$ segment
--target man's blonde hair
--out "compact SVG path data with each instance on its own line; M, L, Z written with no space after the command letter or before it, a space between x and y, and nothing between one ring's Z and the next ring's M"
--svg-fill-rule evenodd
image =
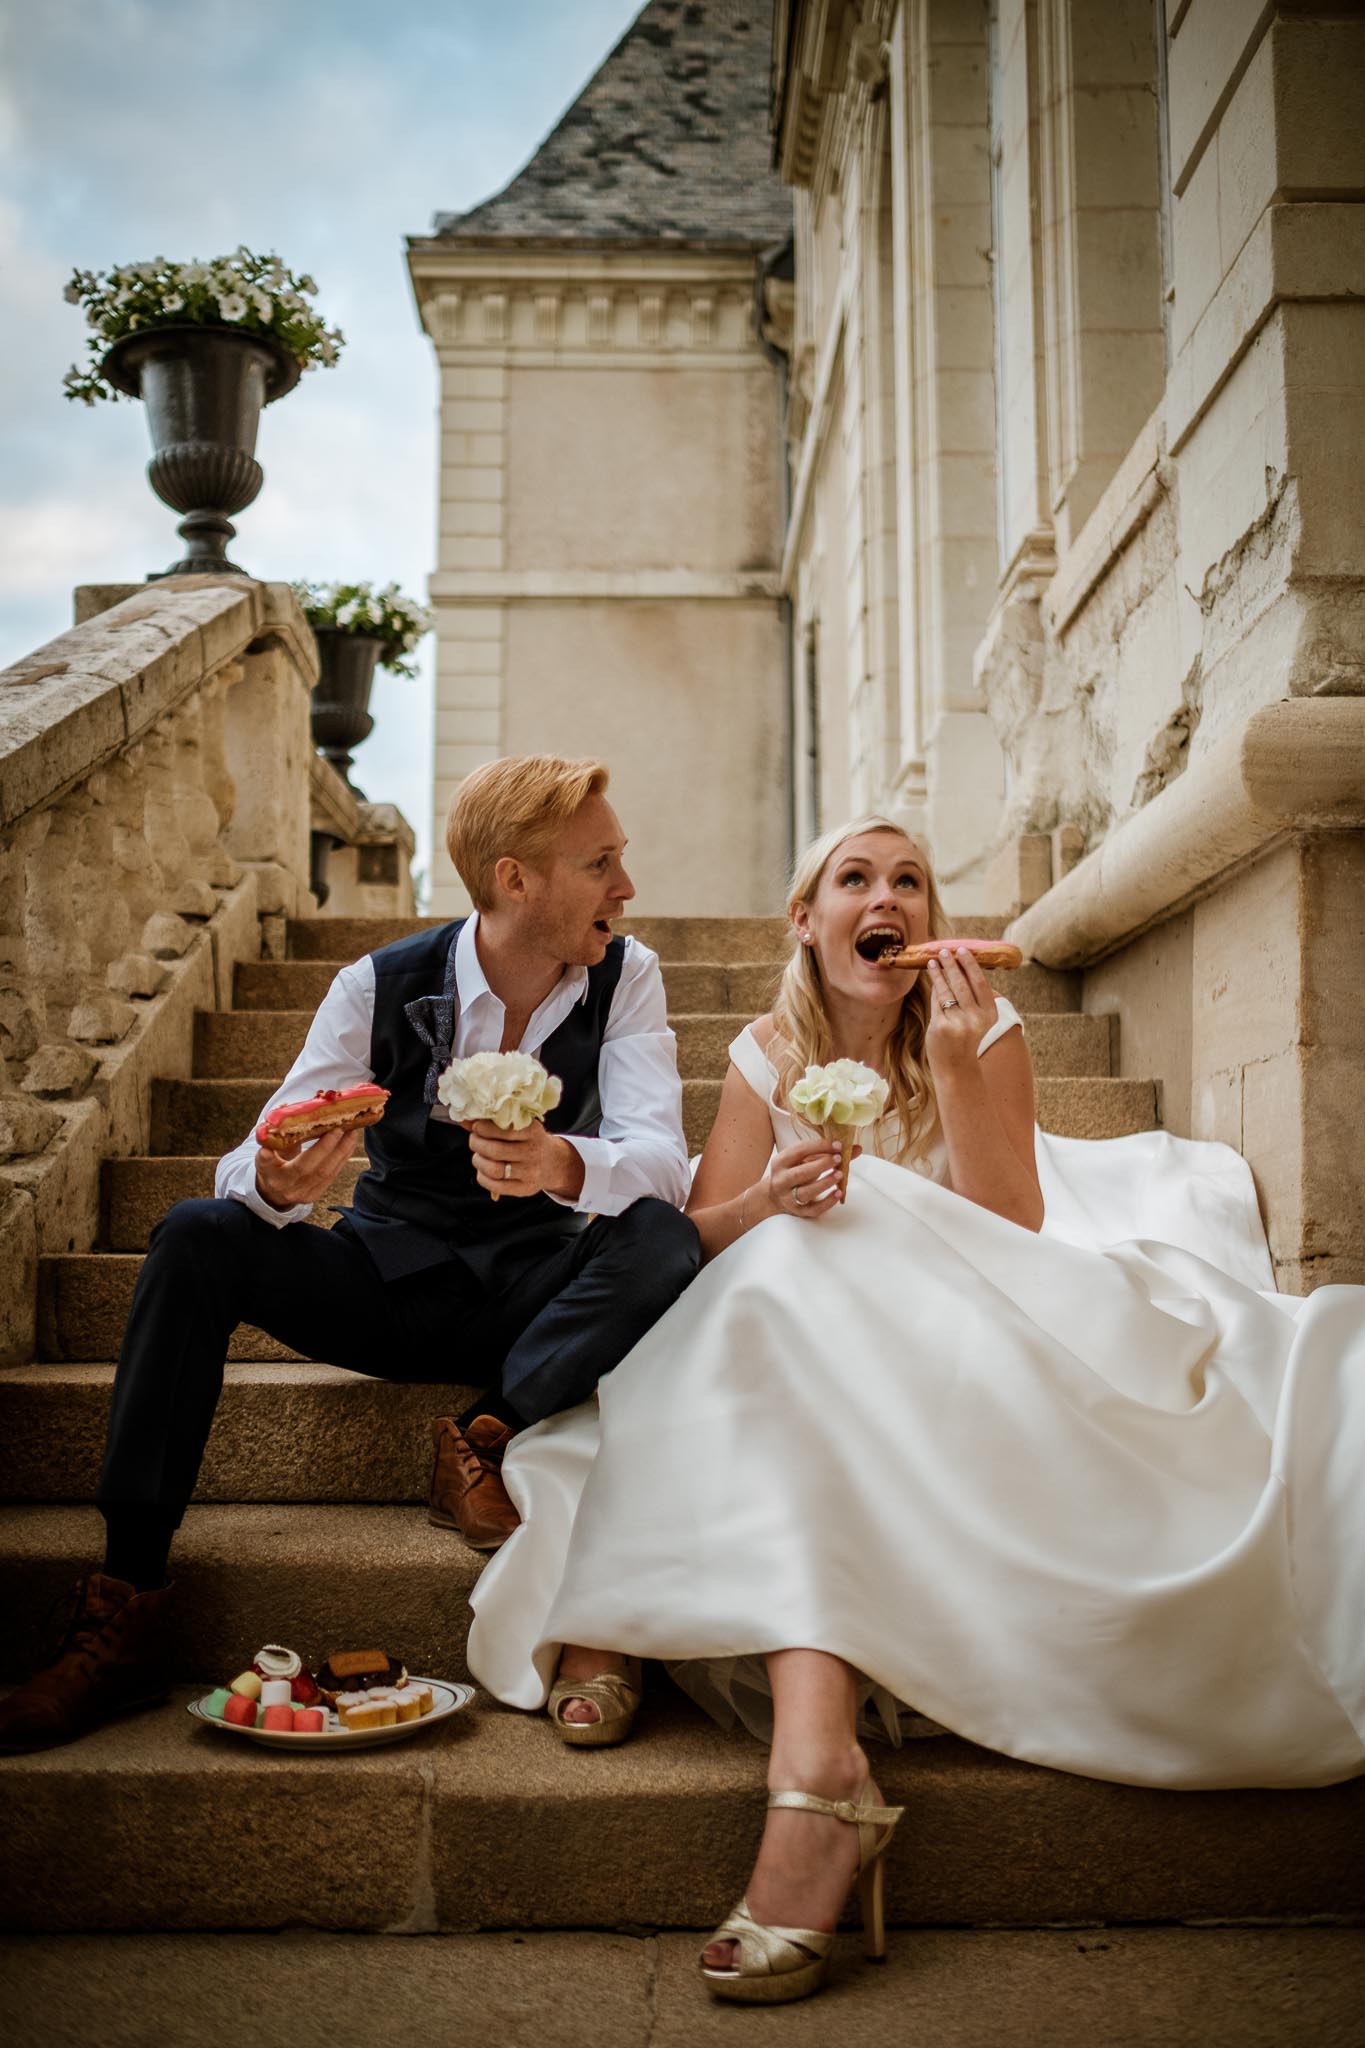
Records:
M474 770L458 787L449 809L446 831L447 849L476 909L483 912L494 908L494 872L499 859L512 856L539 870L547 866L560 830L590 798L605 792L610 772L601 762L544 756L502 758Z

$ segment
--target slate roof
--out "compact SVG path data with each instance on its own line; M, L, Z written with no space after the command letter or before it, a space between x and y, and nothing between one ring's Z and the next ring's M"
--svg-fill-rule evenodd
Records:
M463 215L438 214L432 230L436 239L495 238L573 241L676 241L766 246L790 234L791 200L772 166L769 115L772 0L651 0L523 169L498 193Z

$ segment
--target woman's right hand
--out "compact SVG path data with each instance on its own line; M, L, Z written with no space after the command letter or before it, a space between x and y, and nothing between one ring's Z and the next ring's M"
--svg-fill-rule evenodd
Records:
M839 1203L840 1195L841 1161L840 1147L823 1139L816 1139L787 1148L775 1155L764 1183L764 1189L770 1213L783 1213L809 1220L817 1220ZM854 1148L855 1157L862 1148Z

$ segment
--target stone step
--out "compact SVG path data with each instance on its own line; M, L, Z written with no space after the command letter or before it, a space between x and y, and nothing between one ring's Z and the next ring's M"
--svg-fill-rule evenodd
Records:
M746 1021L770 1008L781 967L777 961L738 963L664 962L662 972L670 1008L678 1013L731 1012ZM233 1001L238 1010L317 1010L342 962L338 960L291 960L238 963ZM998 979L997 986L1022 1011L1031 1014L1078 1010L1080 1001L1080 975L1028 964Z
M145 1251L151 1228L176 1202L213 1196L217 1155L192 1157L134 1157L103 1162L103 1245L111 1251ZM332 1204L349 1204L365 1164L363 1156L348 1162L313 1211L311 1220L327 1228L336 1220Z
M215 1079L271 1072L283 1077L300 1051L311 1020L310 1011L199 1011L195 1013L194 1072L198 1078ZM1036 1072L1041 1075L1108 1075L1110 1068L1111 1018L1071 1013L1025 1019ZM676 1037L679 1073L686 1079L723 1079L728 1062L728 1048L741 1024L733 1012L673 1013L670 1020Z
M391 1940L298 1928L234 1933L16 1935L0 1945L11 2039L73 2044L88 2039L83 2017L98 2010L100 2048L231 2041L287 2012L289 2048L334 2048L336 2013L382 2012L392 2040L470 2041L475 2013L483 2041L512 2048L734 2048L735 2010L709 1998L698 1980L695 1932L492 1931L405 1937L399 1962ZM919 1930L892 1940L884 1966L866 1968L852 1934L838 1943L822 2005L788 2010L783 2041L865 2048L911 2037L940 2048L1180 2048L1331 2048L1358 2033L1365 1930L1351 1927L1165 1927ZM828 1999L837 1999L837 2024L828 2022Z
M116 1360L142 1259L139 1253L104 1252L83 1254L62 1254L40 1259L38 1282L38 1358L43 1361L104 1363ZM244 1323L233 1333L227 1356L232 1361L259 1362L294 1361L298 1354L252 1326Z
M0 1909L10 1931L249 1929L297 1926L360 1930L711 1927L744 1887L761 1823L765 1753L758 1743L702 1720L655 1674L633 1741L591 1754L565 1748L543 1717L478 1706L439 1728L359 1757L274 1753L194 1724L178 1698L57 1750L6 1760L0 1771L0 1821L7 1844ZM892 1925L970 1928L1190 1920L1263 1921L1358 1913L1365 1781L1325 1791L1168 1793L1106 1784L1035 1768L941 1737L877 1756L882 1794L910 1809L888 1855L887 1904ZM206 1675L219 1679L268 1636L317 1655L367 1633L342 1589L326 1612L287 1604L294 1587L282 1569L275 1608L238 1612L230 1650ZM403 1623L436 1584L411 1574L401 1610L385 1616L384 1645L407 1655ZM1119 2039L1093 2002L1085 2044ZM835 2018L822 2006L803 2039L828 2041ZM1007 2039L996 2010L972 2044ZM868 2042L901 2038L895 2020L866 2034ZM1060 2040L1044 2019L1029 2042ZM451 1658L422 1675L454 1676ZM1256 2042L1284 2041L1272 2025Z
M739 962L779 958L784 952L789 927L785 917L647 917L620 919L614 929L633 936L663 959L672 961ZM287 952L292 959L353 960L418 930L433 928L445 919L321 918L290 920L287 930Z
M484 1560L454 1532L432 1527L421 1507L349 1505L197 1505L190 1508L175 1541L172 1570L179 1591L170 1654L178 1680L227 1683L264 1642L286 1642L316 1662L336 1648L381 1642L419 1673L462 1678L469 1620L468 1596ZM93 1506L9 1506L0 1511L0 1576L7 1589L8 1622L0 1643L0 1676L11 1682L41 1661L47 1610L103 1555L103 1521Z
M213 1503L354 1502L383 1505L427 1502L432 1461L429 1419L459 1412L473 1400L475 1390L455 1383L393 1383L313 1362L229 1364L195 1499ZM85 1502L95 1496L115 1367L106 1364L42 1364L0 1371L0 1499L18 1502Z

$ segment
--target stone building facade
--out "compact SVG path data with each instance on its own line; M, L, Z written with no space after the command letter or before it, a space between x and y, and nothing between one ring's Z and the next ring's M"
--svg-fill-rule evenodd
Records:
M787 853L785 629L778 588L783 496L781 363L756 326L770 255L788 240L791 202L772 169L767 129L768 11L743 0L652 0L549 137L505 191L408 245L414 292L440 366L440 547L430 590L438 624L433 912L453 912L466 901L442 848L445 811L461 776L498 753L547 750L606 756L613 769L613 796L632 836L631 866L643 912L737 914L771 909Z
M1086 1008L1120 1017L1121 1072L1160 1074L1166 1127L1235 1144L1256 1170L1282 1286L1365 1277L1365 1176L1341 1108L1360 1097L1365 919L1365 207L1365 9L1202 0L778 0L774 28L776 157L796 193L796 303L789 418L794 482L781 574L793 608L802 826L870 801L893 805L930 839L955 909L1021 913L1015 935L1043 963L1084 969Z

